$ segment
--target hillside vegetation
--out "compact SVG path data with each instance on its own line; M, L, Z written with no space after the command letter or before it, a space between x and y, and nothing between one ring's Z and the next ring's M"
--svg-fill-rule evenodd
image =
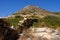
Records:
M12 17L7 17L6 20L11 23L9 24L12 25L17 26L18 23L21 19L22 21L24 17L26 17L37 18L38 20L38 22L33 24L34 27L38 27L41 26L41 23L44 22L46 27L48 27L55 28L60 27L60 12L50 12L38 7L31 5L29 5L25 7L24 8L17 12L12 14L12 16L15 15L15 17L10 18Z
M18 22L21 20L23 20L23 17L19 16L15 16L14 18L8 18L5 20L9 22L11 26L17 26Z

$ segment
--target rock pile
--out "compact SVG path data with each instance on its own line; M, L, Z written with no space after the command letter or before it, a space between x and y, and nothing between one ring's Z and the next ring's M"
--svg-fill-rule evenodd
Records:
M42 27L44 28L33 28L32 32L33 30L34 32L32 35L37 38L39 37L48 39L49 40L60 40L60 36L58 32L58 30L51 29L46 27Z
M29 28L27 32L26 30L24 35L23 33L23 36L21 35L24 40L60 40L60 35L58 29L55 30L50 28L44 27L42 28L30 28L30 31ZM25 34L25 39L24 37Z

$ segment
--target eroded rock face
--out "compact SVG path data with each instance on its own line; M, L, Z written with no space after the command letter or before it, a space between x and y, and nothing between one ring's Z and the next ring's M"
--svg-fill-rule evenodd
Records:
M25 35L26 38L24 39L29 40L60 40L60 35L58 29L56 29L56 30L45 27L41 28L31 28L27 30L29 31L24 32L26 33L22 35ZM27 35L28 35L28 36L27 37Z

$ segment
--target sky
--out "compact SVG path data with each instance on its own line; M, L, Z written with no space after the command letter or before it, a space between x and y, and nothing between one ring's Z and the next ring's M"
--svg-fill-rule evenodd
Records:
M26 6L29 5L34 5L42 8L43 9L47 10L51 12L60 12L60 0L0 0L0 17L3 17L8 16L20 10Z

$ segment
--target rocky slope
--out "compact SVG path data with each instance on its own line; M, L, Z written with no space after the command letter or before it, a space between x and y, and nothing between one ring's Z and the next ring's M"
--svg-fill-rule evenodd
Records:
M33 18L37 18L38 19L38 23L35 24L35 26L39 25L40 23L44 21L46 24L46 25L51 27L51 26L56 28L57 27L55 26L60 27L60 20L59 22L60 18L60 12L50 12L41 8L38 7L33 5L29 5L25 7L17 12L12 14L12 15L5 17L10 23L11 25L15 25L15 27L22 18L22 21L24 17L28 17L29 19L29 17ZM14 20L14 21L13 22L13 20Z
M22 16L27 15L25 16L30 16L34 15L35 17L35 15L39 17L43 17L49 15L56 16L60 16L58 14L60 13L56 14L58 12L54 13L56 12L50 12L46 10L33 5L28 5L22 9L21 10L17 12L12 14L11 16L13 17L15 14L15 16L19 15L17 16ZM10 17L9 15L8 17Z
M45 27L41 27L43 28L31 28L24 32L21 36L19 40L60 40L60 32L59 34L60 30L59 32L58 29L53 29Z
M41 26L40 23L44 22L46 25L45 25L46 27L43 27L43 28L31 28L32 31L28 31L29 32L29 34L27 34L27 32L24 33L24 35L23 34L21 40L25 40L26 39L26 40L60 40L60 34L59 33L60 33L60 31L59 31L60 29L58 30L57 27L60 28L60 13L57 12L50 12L43 9L32 5L29 5L25 7L19 11L15 13L14 13L11 16L6 17L6 20L10 22L10 24L16 26L20 20L23 20L23 18L27 16L27 17L33 17L33 18L37 18L38 19L38 22L36 24L33 25L38 27L38 26ZM50 28L56 28L55 30L54 29L50 29ZM47 27L50 27L50 28L47 28ZM28 37L26 35L28 35ZM37 26L37 25L39 25ZM58 14L57 13L58 13ZM28 37L29 37L29 38ZM31 38L31 39L30 39ZM20 39L19 40L20 40Z

